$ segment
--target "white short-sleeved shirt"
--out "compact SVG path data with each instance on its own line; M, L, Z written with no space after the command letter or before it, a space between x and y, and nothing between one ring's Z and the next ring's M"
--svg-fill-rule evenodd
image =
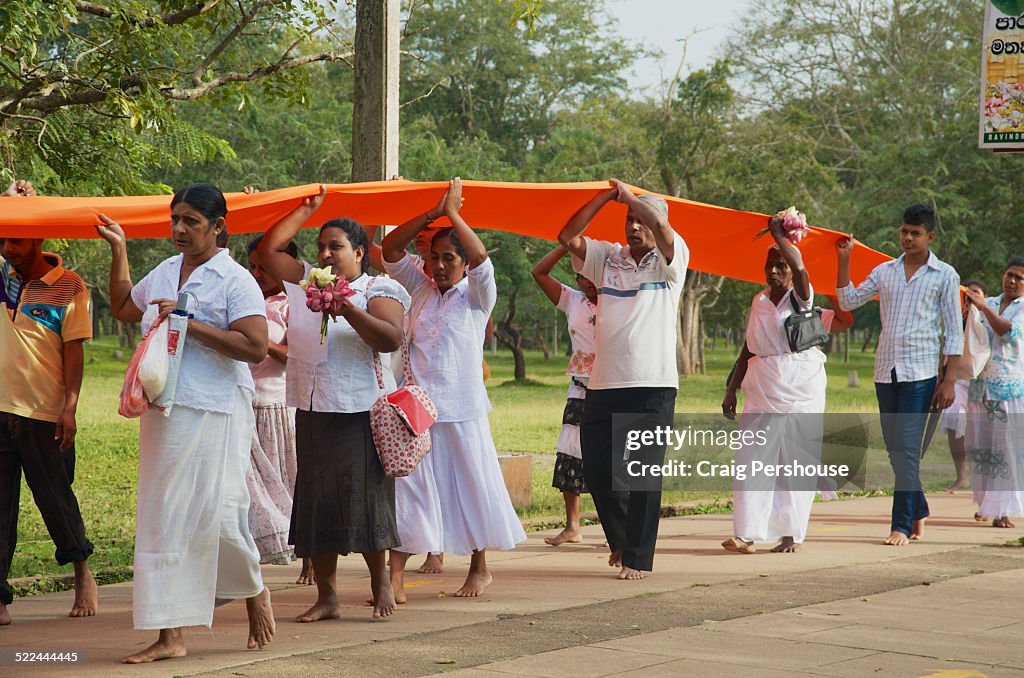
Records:
M286 404L306 411L351 413L368 411L383 392L378 386L373 359L373 351L344 317L328 321L326 341L320 345L322 313L310 311L305 304L305 292L297 285L286 281L284 285L289 301L290 309L287 335L289 350L286 368ZM409 294L393 280L364 274L348 284L356 292L349 300L357 307L365 311L370 300L382 297L396 299L408 312L410 300ZM393 387L393 377L388 381L389 370L385 370L385 389ZM388 354L382 354L382 363L386 366L389 362ZM305 276L312 267L304 262Z
M579 272L598 286L599 298L596 325L596 355L589 385L591 390L646 387L678 387L679 380L676 361L676 320L690 252L678 232L673 239L674 254L671 263L666 262L657 246L636 264L627 246L586 238L586 258Z
M131 299L144 314L142 328L145 333L157 317L156 308L149 303L160 298L175 300L180 293L189 292L188 310L198 320L220 330L227 330L235 321L252 316L266 317L266 306L260 288L249 272L234 261L225 248L192 272L179 290L178 285L183 259L180 254L163 261L132 288ZM240 386L254 392L253 382L248 364L226 357L187 334L174 399L177 404L195 409L229 414L233 407L235 389Z
M456 422L476 419L487 413L491 408L482 377L483 348L486 325L498 298L493 265L489 258L468 272L466 276L442 295L433 280L427 277L416 258L406 255L396 263L385 262L385 271L407 289L413 298L405 327L409 338L411 366L416 383L426 389L438 411L438 422Z
M249 366L254 380L256 391L254 401L255 405L266 405L283 404L286 400L286 365L269 355L259 364ZM282 292L265 299L268 327L268 341L280 344L284 341L288 324L289 306L286 293Z
M572 346L572 354L565 374L584 381L590 377L596 352L595 338L597 305L591 302L583 292L563 285L557 307L566 314L568 327Z
M754 296L752 303L745 336L748 349L753 355L761 357L791 353L788 337L785 328L785 320L794 313L790 297L796 293L791 287L777 305L771 302L769 289L765 289ZM830 329L835 312L830 309L822 309L822 322L826 329ZM807 310L813 307L813 287L810 293L810 300L803 300L795 296L800 310ZM816 347L802 353L814 352L821 353Z

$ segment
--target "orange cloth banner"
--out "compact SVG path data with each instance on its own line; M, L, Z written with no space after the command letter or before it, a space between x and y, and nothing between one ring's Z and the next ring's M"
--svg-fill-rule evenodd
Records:
M0 237L94 238L99 213L104 213L123 226L129 238L169 237L169 195L145 196L0 198ZM610 188L608 182L555 183L541 184L463 181L464 206L461 213L473 228L505 231L552 240L575 211L597 193ZM667 196L670 223L685 240L691 252L690 269L761 284L765 281L763 269L766 251L773 241L768 234L753 242L754 235L768 224L766 215L734 210ZM413 182L401 180L347 184L329 184L324 203L306 226L316 227L333 217L348 216L364 224L398 224L435 206L448 182ZM318 183L251 194L226 193L230 234L263 232L296 207L303 198L319 193ZM834 244L843 234L813 227L799 246L816 292L831 294L834 290L836 263ZM599 212L585 233L596 239L624 242L625 205L612 202ZM852 258L851 277L854 282L862 281L874 267L891 258L859 243Z

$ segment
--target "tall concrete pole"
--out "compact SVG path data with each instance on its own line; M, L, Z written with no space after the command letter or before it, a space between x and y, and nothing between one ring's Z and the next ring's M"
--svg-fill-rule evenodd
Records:
M355 76L352 153L352 180L356 182L387 180L398 173L399 121L399 82L400 0L357 0L356 7L355 52Z

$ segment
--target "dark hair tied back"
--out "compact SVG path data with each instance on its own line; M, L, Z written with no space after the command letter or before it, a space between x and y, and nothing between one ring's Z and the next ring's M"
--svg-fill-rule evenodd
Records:
M448 227L439 230L431 239L431 244L442 238L448 237L452 246L464 263L468 262L467 256L456 231L453 227Z
M173 197L170 205L172 209L178 204L182 202L186 203L209 220L211 227L219 218L226 218L227 212L226 201L222 192L216 187L207 183L191 183L176 192ZM228 231L226 222L218 238L218 247L222 241L226 244Z
M369 240L365 230L360 224L353 220L348 218L339 218L330 220L322 225L319 231L321 235L325 229L332 228L336 228L344 232L353 250L361 247L363 250L363 256L361 260L361 269L363 274L368 273L370 265L369 256Z

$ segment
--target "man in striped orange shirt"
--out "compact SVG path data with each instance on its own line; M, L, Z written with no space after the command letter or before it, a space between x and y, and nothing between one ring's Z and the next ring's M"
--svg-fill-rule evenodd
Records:
M7 607L14 598L7 580L16 544L22 470L56 548L55 556L58 564L74 563L76 596L69 616L83 617L96 615L98 596L97 584L86 562L94 547L87 539L79 506L71 486L74 480L76 413L83 372L83 342L92 336L89 293L80 276L63 268L60 256L42 252L42 239L0 238L0 355L5 363L0 375L0 626L12 623ZM17 181L1 196L23 198L36 194L29 181Z

